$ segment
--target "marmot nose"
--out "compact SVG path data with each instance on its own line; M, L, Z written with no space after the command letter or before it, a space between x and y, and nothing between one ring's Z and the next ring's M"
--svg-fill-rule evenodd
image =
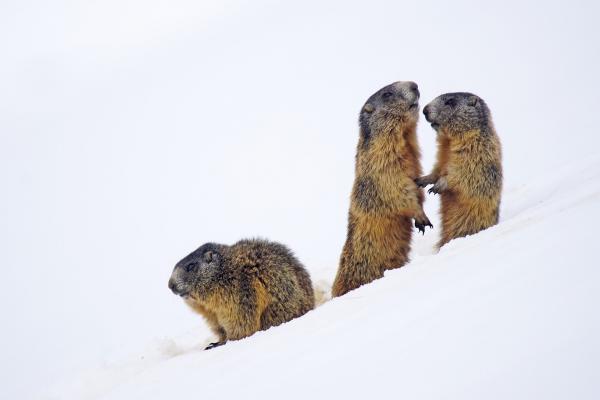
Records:
M409 88L416 96L418 98L420 97L420 93L418 89L418 85L414 82L410 82L409 84Z
M176 285L174 280L172 279L170 279L168 283L168 286L171 291L176 294L178 294L177 290L176 289Z
M423 110L423 114L424 114L426 118L428 118L430 109L429 110L429 106L425 106Z

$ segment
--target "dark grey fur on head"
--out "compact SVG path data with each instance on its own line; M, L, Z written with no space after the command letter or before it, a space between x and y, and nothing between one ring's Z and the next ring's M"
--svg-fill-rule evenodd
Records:
M209 292L217 282L225 282L227 278L223 275L227 272L223 267L225 261L223 251L224 245L213 243L206 243L179 261L174 268L172 275L169 281L169 287L174 293L186 298L191 293L203 295Z
M426 119L437 132L440 128L448 133L455 134L477 129L483 134L487 133L491 123L491 115L488 107L484 100L474 94L465 92L457 92L442 94L429 103L423 110Z
M420 94L416 83L409 81L399 81L386 86L371 95L362 108L359 117L359 123L363 141L363 145L367 146L372 137L379 132L394 125L397 121L411 116L418 120L418 103Z

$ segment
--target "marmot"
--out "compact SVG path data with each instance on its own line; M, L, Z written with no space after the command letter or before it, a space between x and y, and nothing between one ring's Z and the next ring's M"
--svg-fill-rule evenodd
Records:
M209 344L206 350L223 344L228 340L238 340L270 327L278 325L302 315L315 307L315 300L310 276L303 266L285 245L260 239L240 240L232 246L213 243L206 243L177 263L168 284L169 288L176 294L184 298L187 304L205 318L211 329L218 337L218 342Z
M437 132L438 150L436 163L431 174L419 178L416 182L421 187L433 184L428 193L441 193L442 233L438 248L455 238L473 234L498 223L502 184L501 145L493 125L489 109L484 101L472 93L445 93L436 98L424 108L423 112L427 120Z
M371 96L361 109L359 120L360 133L356 156L355 179L352 191L348 222L347 238L343 250L338 271L332 289L332 296L340 296L349 291L383 276L385 270L402 267L408 260L412 231L412 218L418 230L425 232L425 226L432 226L422 207L424 194L414 181L422 172L419 160L420 154L416 136L416 126L419 115L419 92L416 82L396 82L381 89Z

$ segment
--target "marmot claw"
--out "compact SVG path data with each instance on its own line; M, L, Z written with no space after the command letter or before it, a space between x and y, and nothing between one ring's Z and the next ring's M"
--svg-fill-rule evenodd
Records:
M437 181L428 191L429 194L439 194L446 190L448 185L447 186L447 182L445 178L441 178L437 180Z
M424 220L425 221L415 220L414 224L417 229L424 235L425 231L425 227L429 226L429 227L433 229L433 226L426 216Z
M212 342L214 343L210 343L204 350L209 350L214 348L225 344L227 342Z

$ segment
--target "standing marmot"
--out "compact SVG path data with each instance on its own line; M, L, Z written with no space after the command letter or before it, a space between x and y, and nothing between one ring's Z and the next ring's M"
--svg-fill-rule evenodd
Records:
M485 102L477 96L469 93L448 93L438 97L426 106L423 111L426 118L437 132L438 149L437 160L431 174L421 177L416 181L419 186L433 185L428 192L441 194L442 236L438 248L455 238L471 235L498 223L502 184L501 145L493 125L490 112Z
M287 247L281 244L262 240L242 240L231 246L212 243L206 243L176 264L168 285L174 293L183 297L188 305L203 316L213 331L218 337L219 341L208 346L208 349L224 344L227 340L237 340L248 336L260 330L264 330L300 316L314 308L315 300L310 276L301 264Z
M332 289L332 296L340 296L349 291L383 276L385 270L402 267L408 260L412 230L412 218L418 229L424 232L426 226L433 227L422 209L423 192L413 181L422 174L419 160L420 154L416 137L416 126L419 114L419 91L415 82L396 82L379 90L369 98L361 110L359 119L360 133L356 156L355 179L352 191L348 223L347 239L342 252L339 268Z

